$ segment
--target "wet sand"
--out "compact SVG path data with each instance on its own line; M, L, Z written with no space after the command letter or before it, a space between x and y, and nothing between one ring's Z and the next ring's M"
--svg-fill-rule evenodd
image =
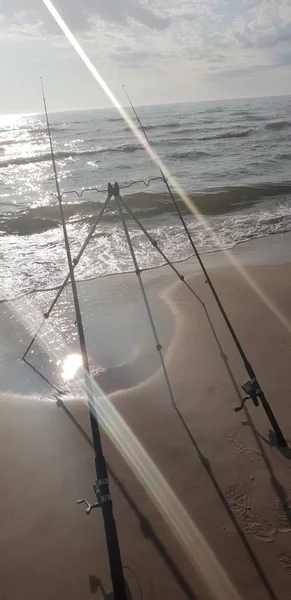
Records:
M157 372L141 385L113 394L112 400L176 493L222 565L242 599L255 600L286 600L290 598L291 556L290 548L291 514L290 456L279 451L262 408L247 403L244 411L236 414L233 409L239 404L239 388L247 376L207 286L200 275L188 280L205 306L180 283L171 289L168 296L173 317L172 333L165 356L176 405L172 407L162 372ZM110 584L101 513L95 509L89 518L75 500L84 497L93 500L94 465L86 410L82 404L69 402L62 406L29 397L16 397L3 394L1 400L1 454L0 597L16 600L110 598ZM151 494L144 490L106 435L103 435L104 449L110 471L112 493L125 573L134 600L141 597L139 587L145 600L209 599L214 597L156 507ZM231 319L287 439L291 439L291 414L289 402L291 386L291 335L260 299L232 269L213 270L213 277ZM283 314L291 318L291 264L250 268L250 273ZM210 565L205 564L206 578L213 582L216 576Z

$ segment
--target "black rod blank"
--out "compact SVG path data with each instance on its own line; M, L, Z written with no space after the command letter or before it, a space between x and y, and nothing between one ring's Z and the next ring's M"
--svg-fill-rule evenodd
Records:
M127 600L127 598L117 531L113 511L113 506L109 486L107 467L103 452L90 374L89 362L84 329L76 281L74 273L74 268L67 231L60 190L48 115L44 90L42 84L43 99L49 140L57 194L61 217L71 282L76 316L77 325L85 379L85 386L88 399L90 420L95 456L96 482L94 488L97 498L97 503L93 506L100 506L102 511L105 531L112 582L115 600Z

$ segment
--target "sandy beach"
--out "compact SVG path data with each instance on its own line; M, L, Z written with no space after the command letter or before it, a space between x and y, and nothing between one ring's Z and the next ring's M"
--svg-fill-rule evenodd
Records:
M248 402L240 413L233 412L240 401L240 386L248 377L207 285L192 260L180 265L197 297L165 271L158 269L147 272L145 278L164 349L164 354L176 405L172 406L147 325L141 306L134 301L139 293L133 275L105 278L99 287L100 296L86 302L91 317L98 302L97 329L88 332L89 348L102 346L103 339L98 328L125 319L127 331L134 331L128 339L117 336L116 349L124 343L126 350L140 338L142 350L122 358L118 371L116 362L96 379L111 394L111 401L135 434L177 496L230 580L238 598L250 600L288 600L290 596L291 556L290 547L291 517L291 453L279 449L263 409ZM13 322L14 328L3 350L1 369L3 376L1 403L1 451L0 598L11 600L111 598L111 589L101 513L96 510L88 517L76 501L84 497L93 501L94 463L86 408L82 402L65 400L58 407L51 391L45 386L37 388L35 375L23 380L24 392L20 394L19 369L17 385L9 387L9 373L4 367L11 361L13 340L21 338L13 317L6 319L6 338ZM144 489L107 435L103 435L104 450L110 472L111 488L125 574L133 600L183 600L209 600L215 597L211 588L217 577L209 562L204 564L204 579L165 518L157 507L154 490ZM244 348L287 439L291 443L291 416L289 404L291 385L291 333L255 292L248 287L244 279L216 253L207 257L215 285ZM291 266L288 262L289 236L275 236L257 243L259 260L247 259L256 255L251 243L236 249L251 276L275 308L291 322ZM117 305L116 290L119 290L120 313L102 322L102 307L107 303L113 315ZM21 349L25 347L29 334L22 328ZM111 285L114 290L111 304L107 295ZM100 365L97 348L94 358ZM228 596L221 596L221 600L234 600ZM105 342L110 349L112 337Z

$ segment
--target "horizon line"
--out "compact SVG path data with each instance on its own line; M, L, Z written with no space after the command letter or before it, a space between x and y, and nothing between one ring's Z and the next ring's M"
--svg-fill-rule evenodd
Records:
M202 100L193 100L161 102L141 104L135 104L136 107L147 107L168 106L173 105L196 104L216 102L227 102L234 101L253 100L267 98L291 97L291 93L286 93L282 94L268 94L253 96L233 97L229 97L212 99L210 98ZM115 110L115 108L111 106L101 106L97 107L75 108L50 110L50 114L66 113L73 112L81 112ZM24 117L42 115L42 111L14 112L9 113L0 111L0 117ZM125 108L130 108L130 104L126 103L122 106Z

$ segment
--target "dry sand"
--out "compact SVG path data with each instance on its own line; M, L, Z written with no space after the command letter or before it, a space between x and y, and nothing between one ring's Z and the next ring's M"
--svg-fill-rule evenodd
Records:
M232 410L238 403L239 387L247 376L207 286L201 276L192 279L191 284L206 306L207 314L197 299L181 283L172 289L169 296L175 322L173 337L166 354L166 361L178 409L171 406L163 375L160 371L142 385L114 394L113 401L181 500L234 584L243 600L289 600L291 580L291 459L277 448L263 409L248 403L244 411L236 413ZM85 600L91 598L112 598L101 513L96 509L89 518L75 500L81 497L93 498L92 485L95 478L87 415L82 404L70 403L58 408L55 403L3 395L1 401L0 600ZM184 599L207 600L213 597L152 501L105 435L104 448L111 474L113 499L125 573L134 599L180 600ZM263 303L232 270L223 269L212 274L232 321L287 439L291 439L291 413L289 403L291 387L291 335ZM291 265L252 268L251 272L278 308L291 317ZM216 581L211 565L205 564L209 581Z

